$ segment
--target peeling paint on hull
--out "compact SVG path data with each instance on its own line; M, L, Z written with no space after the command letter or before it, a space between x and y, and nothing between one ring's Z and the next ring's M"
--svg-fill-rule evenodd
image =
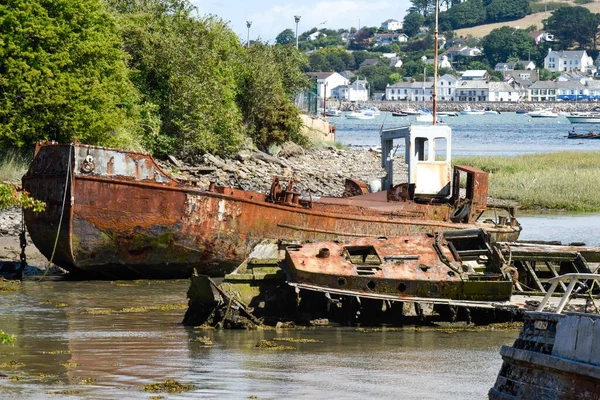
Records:
M54 143L38 144L32 165L23 179L23 187L35 197L48 203L47 211L38 214L26 211L26 224L34 243L47 258L51 257L61 215L62 223L54 260L56 264L70 271L82 270L112 278L132 276L151 277L188 277L195 267L202 274L219 275L230 271L242 262L256 244L266 238L294 240L345 240L362 237L397 236L416 233L430 233L440 230L469 228L476 225L449 223L452 208L446 205L403 204L380 199L376 194L344 199L322 198L312 203L310 208L268 202L265 194L220 187L208 191L170 177L161 170L149 155L86 145L61 145ZM489 225L487 231L497 240L514 240L520 231L517 227ZM68 177L66 200L63 207L64 187Z

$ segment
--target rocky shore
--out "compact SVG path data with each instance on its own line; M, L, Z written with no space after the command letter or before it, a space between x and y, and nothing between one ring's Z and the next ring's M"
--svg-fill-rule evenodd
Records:
M183 164L172 158L168 162L162 162L161 166L167 171L178 178L197 182L200 187L207 187L212 182L222 186L228 186L265 193L269 191L274 176L279 177L281 182L287 182L290 178L294 179L296 188L302 192L310 191L313 195L324 196L341 196L344 190L344 183L347 178L357 179L366 183L376 180L379 181L385 174L380 165L380 152L374 149L366 150L353 150L330 147L322 149L304 149L292 143L285 143L274 156L258 151L242 150L233 157L226 159L213 155L205 155L203 164L191 166ZM407 168L403 162L399 161L395 163L394 177L396 182L405 182L407 178Z

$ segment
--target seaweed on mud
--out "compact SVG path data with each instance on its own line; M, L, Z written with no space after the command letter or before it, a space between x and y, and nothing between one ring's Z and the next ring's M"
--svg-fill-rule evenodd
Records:
M66 368L73 368L81 365L81 364L73 362L67 362L60 364L60 365Z
M170 379L163 382L148 384L143 386L142 390L146 392L160 392L177 393L194 390L197 386L190 384L184 384L179 382L175 380Z
M295 343L322 343L322 341L315 339L305 338L301 338L281 337L280 337L272 339L275 341L279 341Z
M25 366L26 365L22 362L14 360L12 360L5 363L0 364L0 368L12 368L16 369L17 368L21 368Z
M198 342L205 346L214 346L215 344L215 342L210 338L206 336L200 336L193 339L190 339L190 341L194 342Z
M176 303L174 304L159 305L149 306L131 307L123 308L119 310L108 309L104 308L86 308L83 312L84 314L97 315L110 315L114 314L135 313L140 313L158 310L163 311L176 310L180 310L187 309L188 305L186 304Z
M283 350L294 350L295 348L291 346L285 346L277 344L275 341L261 340L255 346L255 348L261 349L276 350L280 351Z
M14 344L16 340L16 336L6 333L1 330L0 331L0 344L14 345L12 344Z

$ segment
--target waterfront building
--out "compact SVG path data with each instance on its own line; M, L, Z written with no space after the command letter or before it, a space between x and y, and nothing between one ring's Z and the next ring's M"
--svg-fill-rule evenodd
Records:
M351 84L344 85L340 85L332 89L331 94L331 98L340 99L350 101L365 101L369 100L369 95L368 82L365 80L357 80Z
M454 101L454 98L457 85L458 79L451 75L446 74L438 78L437 99L441 101Z
M320 98L327 98L331 97L331 90L336 87L342 85L347 85L349 82L349 80L340 74L336 72L308 72L307 74L311 80L316 80L317 92L317 96Z
M475 80L483 80L488 81L490 78L490 74L485 70L468 70L464 72L463 71L461 78L461 80L465 81L470 80L468 81Z
M432 101L433 91L433 82L429 81L430 82L398 82L392 85L388 85L386 88L386 100L395 101L407 100L408 101Z
M481 80L459 80L456 87L455 96L456 101L461 101L478 102L476 101L484 102L489 100L489 86L488 82Z
M491 102L515 102L520 100L520 94L518 90L512 86L505 82L489 82L488 92L489 90L489 96L488 100Z

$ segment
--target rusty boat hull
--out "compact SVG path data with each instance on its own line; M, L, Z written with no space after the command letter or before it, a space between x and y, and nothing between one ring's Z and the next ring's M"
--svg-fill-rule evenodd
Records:
M320 198L302 202L271 202L266 194L221 187L206 189L173 178L161 170L149 154L77 144L65 145L47 142L38 144L30 169L23 178L23 187L33 196L47 203L47 209L42 213L25 212L25 221L33 242L46 257L67 270L98 274L107 278L142 277L148 278L189 276L195 267L202 274L220 275L232 270L243 261L257 243L266 238L306 241L311 240L346 240L363 237L392 237L416 233L430 233L442 230L482 227L496 240L509 241L516 239L521 227L486 223L452 223L449 218L454 208L446 204L425 204L389 202L384 192L346 198Z

